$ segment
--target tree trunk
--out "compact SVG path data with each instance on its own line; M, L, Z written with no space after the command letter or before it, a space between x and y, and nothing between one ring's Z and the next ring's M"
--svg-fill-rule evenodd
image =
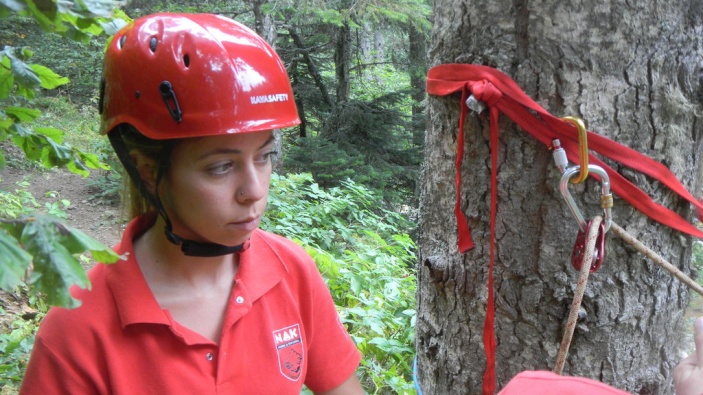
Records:
M335 67L335 71L337 82L337 90L336 103L342 103L348 101L350 93L350 69L352 53L352 38L350 24L346 19L338 28L337 33L337 38L334 57Z
M435 0L433 37L429 53L431 66L447 63L473 63L496 67L512 77L531 97L554 115L582 117L590 129L665 163L694 195L700 196L703 167L701 163L703 128L699 116L703 94L700 66L703 62L703 7L699 0L641 1L486 0L474 1ZM471 227L476 248L464 255L458 254L453 204L459 97L429 98L429 124L421 202L417 334L418 380L425 394L480 394L485 361L482 339L486 305L489 250L490 153L487 117L470 114L466 120L462 192L463 210ZM578 227L558 192L559 175L546 148L502 116L500 123L495 281L497 354L495 363L499 389L521 370L553 368L578 275L569 262ZM636 394L673 394L671 371L681 357L683 313L689 299L686 287L610 233L607 237L607 255L602 268L591 275L582 306L585 314L574 335L564 374L594 378ZM691 273L691 239L651 221L615 196L614 221L685 272ZM626 168L615 168L656 200L687 218L693 216L688 204L676 198L666 187ZM570 189L587 218L602 213L597 204L599 185L592 179Z
M276 49L277 33L275 22L272 16L264 11L262 7L269 2L266 0L252 0L251 2L255 19L255 31L275 49Z

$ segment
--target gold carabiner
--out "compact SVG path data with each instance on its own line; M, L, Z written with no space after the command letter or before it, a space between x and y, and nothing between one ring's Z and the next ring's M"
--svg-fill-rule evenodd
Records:
M572 184L576 184L584 182L588 177L588 163L589 165L588 155L587 130L583 121L579 118L568 116L560 118L563 120L573 125L577 128L579 137L579 160L580 170L579 177L568 181Z

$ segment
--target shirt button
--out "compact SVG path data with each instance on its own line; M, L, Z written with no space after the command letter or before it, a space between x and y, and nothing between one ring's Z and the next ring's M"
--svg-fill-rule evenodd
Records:
M213 354L208 352L206 355L207 362L208 361L212 361L214 357Z
M242 296L238 296L237 298L236 296L236 303L240 304L244 303L244 298Z

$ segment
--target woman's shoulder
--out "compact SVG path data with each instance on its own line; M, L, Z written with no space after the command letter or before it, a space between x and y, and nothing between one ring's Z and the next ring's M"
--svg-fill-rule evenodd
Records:
M285 267L289 274L297 273L296 276L319 276L319 272L314 260L302 246L287 238L276 234L261 230L257 230L250 239L251 247L258 259L265 259L270 263L279 262Z
M252 234L251 241L253 247L258 248L267 248L278 253L284 253L296 255L307 259L311 259L303 247L291 240L285 237L266 231L258 229Z
M110 317L115 308L111 306L111 298L104 279L109 271L108 265L98 264L89 271L88 276L91 286L84 289L74 287L71 291L72 297L79 302L79 306L71 308L53 306L41 322L39 336L46 341L54 343L70 343L71 338L79 342L87 341L92 333L100 329L96 327L108 325L115 320Z

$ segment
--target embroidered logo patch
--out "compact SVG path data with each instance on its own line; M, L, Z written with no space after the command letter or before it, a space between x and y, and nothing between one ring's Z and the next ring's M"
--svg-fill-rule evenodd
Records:
M300 332L299 323L285 328L273 331L273 336L278 356L280 372L287 378L293 381L297 381L301 377L303 364L304 353L302 339Z

